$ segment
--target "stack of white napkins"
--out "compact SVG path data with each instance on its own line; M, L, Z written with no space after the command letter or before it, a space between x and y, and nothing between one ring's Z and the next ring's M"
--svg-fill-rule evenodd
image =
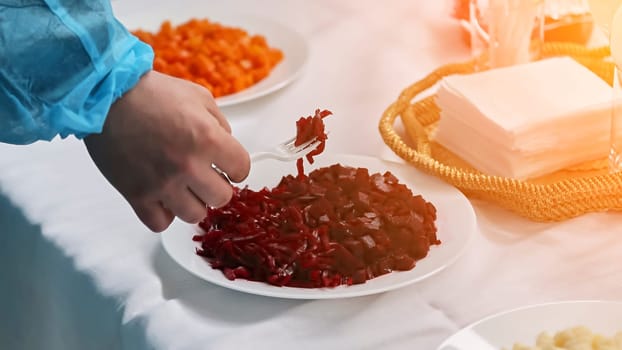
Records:
M437 103L441 110L441 117L433 139L486 174L522 179L537 177L585 161L606 157L610 143L611 112L613 91L609 84L570 57L559 57L510 67L490 70L469 75L454 75L442 79L437 95Z

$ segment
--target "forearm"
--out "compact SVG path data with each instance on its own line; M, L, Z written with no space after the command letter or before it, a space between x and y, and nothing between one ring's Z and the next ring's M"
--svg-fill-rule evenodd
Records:
M137 40L114 18L108 1L84 1L0 0L0 142L24 144L40 140L49 140L58 135L65 137L72 134L80 138L89 134L100 132L110 107L115 100L134 86L142 75L151 69L153 54L151 48Z

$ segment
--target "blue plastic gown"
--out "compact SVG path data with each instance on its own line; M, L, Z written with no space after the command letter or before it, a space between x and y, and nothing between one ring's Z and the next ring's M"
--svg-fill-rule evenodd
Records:
M114 17L108 0L0 0L0 143L26 144L41 140L50 140L59 134L62 138L72 135L81 138L89 134L101 132L107 114L112 103L136 84L142 75L151 69L153 60L153 50L132 35Z

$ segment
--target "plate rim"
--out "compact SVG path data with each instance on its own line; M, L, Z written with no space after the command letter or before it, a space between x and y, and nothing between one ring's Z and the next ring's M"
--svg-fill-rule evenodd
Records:
M300 45L302 52L298 53L301 57L300 61L292 72L284 78L260 90L253 93L248 93L248 90L253 88L267 79L270 79L271 74L281 65L285 64L291 55L288 55L284 48L280 47L276 47L284 52L284 59L280 62L271 70L270 74L254 84L242 90L232 94L221 96L214 99L219 108L234 106L267 96L284 88L296 81L303 73L307 67L311 50L308 41L303 34L291 27L275 20L264 17L248 14L241 12L239 18L251 18L257 23L261 23L278 28L288 35ZM270 43L270 38L266 36L266 40ZM254 33L261 35L266 35L261 33ZM238 25L243 28L242 25Z
M168 256L172 258L181 268L205 282L225 288L248 294L295 300L318 300L352 298L382 293L396 290L422 281L441 272L454 264L465 252L471 244L477 232L478 222L476 214L472 204L461 191L442 180L424 172L407 164L372 156L352 154L346 154L336 153L324 158L333 159L360 159L370 161L376 161L406 170L418 172L418 176L424 176L441 183L454 191L457 197L465 204L464 208L469 220L469 227L462 232L468 232L463 243L449 259L444 260L442 264L419 276L393 284L389 287L366 288L360 291L335 293L330 292L337 290L345 290L351 286L340 286L332 288L314 288L301 290L313 292L292 295L282 292L287 290L300 292L301 288L270 286L274 288L257 290L247 287L245 283L237 285L226 279L208 279L199 272L187 267L176 254L170 251L171 247L166 245L167 237L173 236L168 229L162 233L160 241ZM176 218L174 224L190 226L190 224L183 223ZM261 282L244 280L244 282L263 283ZM316 291L328 291L328 293L322 294ZM415 269L402 272L403 273L411 272ZM395 271L391 273L401 273L401 271ZM348 166L357 166L355 163ZM443 246L434 246L430 249ZM264 162L269 160L260 160Z
M614 304L622 307L622 300L586 299L569 299L567 300L553 301L529 304L503 310L489 314L461 328L443 340L443 342L438 346L436 350L444 350L443 348L450 346L449 342L455 337L464 332L499 317L505 316L509 314L523 311L549 307L552 306L575 305L582 304L601 304L605 305L610 304ZM534 340L537 335L538 334L534 334Z

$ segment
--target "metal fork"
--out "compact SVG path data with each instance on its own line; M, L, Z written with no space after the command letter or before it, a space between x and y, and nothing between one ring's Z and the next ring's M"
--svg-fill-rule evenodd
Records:
M296 136L279 144L269 151L254 153L251 157L252 162L268 158L284 161L291 161L305 156L317 148L320 142L317 138L312 139L298 146L294 146Z

